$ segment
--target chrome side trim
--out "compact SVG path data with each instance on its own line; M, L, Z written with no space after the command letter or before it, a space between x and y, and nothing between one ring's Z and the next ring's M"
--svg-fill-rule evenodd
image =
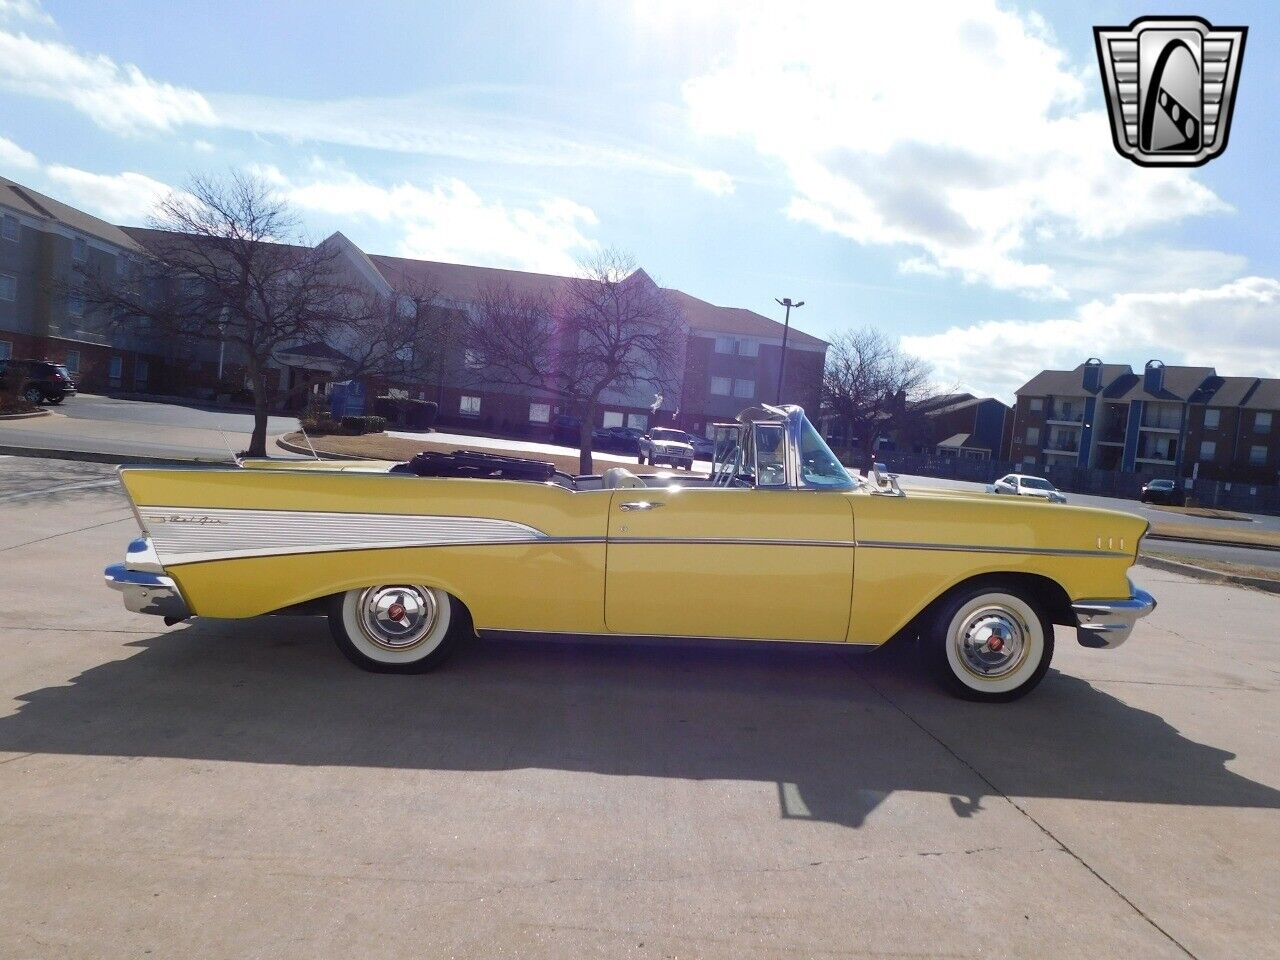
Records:
M1135 586L1130 582L1131 595L1127 598L1076 601L1071 605L1078 622L1077 637L1080 644L1087 647L1101 649L1113 649L1124 643L1131 634L1137 620L1149 615L1156 608L1156 601L1151 594Z
M369 549L548 542L554 540L538 529L515 521L478 517L274 510L145 506L139 511L161 563L171 565L237 558Z
M122 593L125 607L132 612L163 616L168 621L186 620L191 614L173 578L153 572L129 569L123 564L116 564L105 568L104 575L107 586Z
M851 548L855 546L855 541L845 540L763 539L741 538L698 538L613 536L608 539L609 545L636 544L722 545L798 546L827 547L840 547Z
M1061 548L958 544L924 543L916 543L889 541L870 541L858 540L855 545L859 548L917 550L947 552L965 552L1078 557L1096 557L1117 558L1130 556L1128 552L1116 551Z

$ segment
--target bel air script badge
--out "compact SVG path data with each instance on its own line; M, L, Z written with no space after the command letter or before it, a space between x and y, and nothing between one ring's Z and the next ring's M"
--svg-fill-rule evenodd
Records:
M1141 17L1126 27L1094 27L1094 31L1115 148L1138 165L1156 167L1197 166L1205 163L1226 149L1240 66L1247 33L1247 27L1215 27L1199 17Z

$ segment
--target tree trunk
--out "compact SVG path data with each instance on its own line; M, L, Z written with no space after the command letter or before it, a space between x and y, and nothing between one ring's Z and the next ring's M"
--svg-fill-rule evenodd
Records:
M247 457L266 457L266 443L269 411L265 376L258 363L251 359L247 371L254 398L254 426L249 446L246 452Z
M581 474L590 474L594 473L592 451L592 437L596 404L591 402L586 408L580 426L580 460L579 469Z

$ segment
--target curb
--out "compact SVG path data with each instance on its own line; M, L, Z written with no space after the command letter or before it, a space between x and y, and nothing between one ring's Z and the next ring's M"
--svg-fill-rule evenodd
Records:
M1280 545L1254 543L1232 542L1206 538L1184 537L1174 537L1153 533L1147 533L1143 539L1150 541L1159 541L1173 543L1187 543L1220 546L1229 546L1247 549L1253 549L1273 551L1280 551Z
M44 409L22 413L10 414L0 414L0 422L26 419L52 415L52 411Z
M281 437L277 437L275 441L277 447L288 452L302 455L312 459L317 456L322 460L349 461L361 461L371 459L367 457L324 452L319 450L313 451L307 447L287 442Z
M1168 560L1140 554L1137 559L1138 564L1167 572L1171 572L1191 577L1199 580L1220 583L1225 583L1252 588L1275 594L1280 594L1280 581L1228 573L1177 561Z
M0 445L0 455L47 459L55 459L123 465L184 466L222 464L230 461L168 458L140 455L104 453L85 451L9 446Z

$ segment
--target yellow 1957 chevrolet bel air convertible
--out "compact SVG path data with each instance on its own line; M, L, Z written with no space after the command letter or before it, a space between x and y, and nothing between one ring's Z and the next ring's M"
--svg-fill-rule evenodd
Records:
M551 464L466 453L421 455L408 464L252 462L215 469L122 468L121 477L144 534L105 575L130 610L161 615L170 623L191 617L242 618L277 612L326 612L339 648L358 666L385 673L431 669L475 631L704 638L740 638L879 645L898 635L915 635L944 683L959 695L978 700L1011 700L1031 690L1047 671L1054 648L1053 624L1071 627L1085 647L1108 648L1122 643L1155 602L1127 579L1147 522L1127 514L953 491L902 491L893 477L856 478L847 473L797 406L745 410L735 423L719 427L711 476L636 475L619 467L593 477L557 474Z

